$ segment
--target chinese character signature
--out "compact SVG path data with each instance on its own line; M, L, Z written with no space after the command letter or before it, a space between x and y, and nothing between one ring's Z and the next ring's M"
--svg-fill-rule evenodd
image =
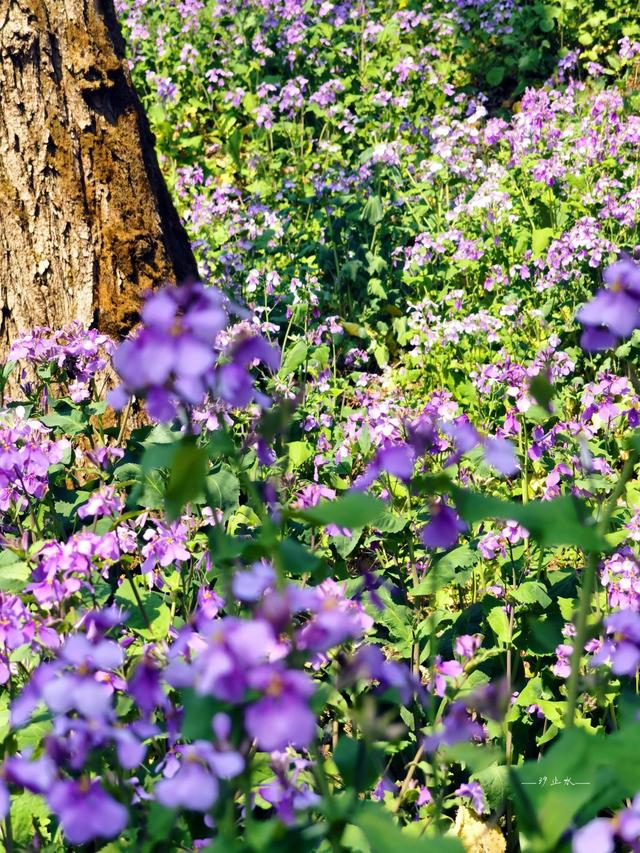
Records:
M537 785L543 787L547 786L551 787L559 785L564 785L564 787L582 785L588 785L592 783L584 781L575 781L570 777L565 777L563 780L554 775L553 780L546 776L542 776L537 779L537 781L523 782L526 785Z

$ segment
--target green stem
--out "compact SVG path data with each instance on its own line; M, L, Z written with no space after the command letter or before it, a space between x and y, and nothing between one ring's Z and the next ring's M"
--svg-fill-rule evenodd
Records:
M590 552L584 572L580 593L576 623L576 632L571 659L571 669L567 686L567 705L565 723L567 729L574 725L577 701L580 663L587 636L587 625L591 604L592 593L594 588L599 560L597 552ZM632 449L624 466L620 476L597 524L597 531L601 536L605 535L608 529L610 520L618 501L619 497L623 494L626 484L633 474L638 458L638 452Z

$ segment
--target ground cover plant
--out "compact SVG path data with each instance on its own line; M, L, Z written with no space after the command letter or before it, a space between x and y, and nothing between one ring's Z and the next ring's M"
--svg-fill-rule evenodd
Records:
M187 0L177 3L120 0L133 80L143 95L162 163L198 257L202 279L149 293L138 326L124 342L76 325L25 330L13 343L1 377L0 450L0 536L0 813L6 850L412 851L608 851L640 848L640 386L637 374L640 349L640 18L634 3L378 2Z

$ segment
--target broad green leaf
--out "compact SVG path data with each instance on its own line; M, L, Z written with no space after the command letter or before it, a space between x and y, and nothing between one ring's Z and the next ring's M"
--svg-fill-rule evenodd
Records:
M531 395L542 408L548 410L555 393L553 385L543 373L539 373L530 380L529 387L529 391Z
M411 596L429 595L438 591L454 581L465 582L468 578L468 572L459 572L458 569L469 569L477 563L478 559L477 555L469 545L465 544L452 550L436 561L416 587L411 590Z
M479 782L482 787L488 807L491 811L498 812L502 810L505 800L509 793L509 775L507 766L494 764L472 774L472 780Z
M43 835L46 841L50 839L49 825L51 821L50 810L43 798L27 791L23 791L11 797L11 826L13 841L28 849L37 835Z
M380 500L368 494L359 492L350 492L334 500L322 502L316 506L305 510L295 512L294 516L316 526L322 526L331 524L350 529L363 527L376 521L385 511L386 505Z
M502 66L494 66L487 71L486 76L486 80L489 85L494 86L498 86L503 81L505 73L505 68Z
M313 455L314 451L313 447L307 441L291 441L287 446L290 469L295 470L302 465Z
M414 838L401 830L390 813L381 806L370 802L361 805L351 822L361 829L373 853L463 853L462 843L455 838L433 837Z
M234 473L227 468L223 468L218 471L206 477L206 482L207 496L214 508L218 508L226 512L236 508L238 506L240 493L240 484L238 479Z
M299 576L305 574L312 574L318 571L321 562L318 556L308 550L301 544L294 539L286 538L279 542L277 546L282 567L288 575Z
M494 632L499 642L506 644L509 642L509 620L504 610L500 605L491 609L487 615L486 620Z
M221 710L223 706L220 701L209 695L201 695L190 689L185 689L181 694L183 702L184 714L182 725L183 736L191 740L203 739L207 740L211 739L211 721L214 714Z
M180 514L184 506L191 501L195 500L203 494L208 464L208 456L205 449L201 448L192 439L185 439L179 445L171 460L169 477L165 495L166 513L169 520L175 520Z
M514 520L523 525L535 540L543 546L573 546L588 551L608 551L609 547L605 539L597 533L592 520L588 517L584 503L573 496L564 496L548 501L534 501L524 505L513 501L504 501L492 496L466 491L456 487L451 487L458 510L463 518L470 523L490 518L505 520Z
M545 251L553 236L553 228L541 228L533 230L532 235L532 246L533 256L537 258Z
M544 607L548 607L551 603L551 599L542 583L530 581L522 584L510 593L511 597L520 603L527 604L537 603Z
M333 758L339 770L345 785L360 793L371 788L382 774L384 765L384 754L378 749L367 745L363 739L341 736L333 754Z
M67 435L74 436L84 432L88 429L88 424L83 418L81 413L75 411L70 414L51 413L38 418L45 426L58 428Z
M278 376L284 378L295 372L306 360L308 351L308 344L303 340L299 340L292 346L286 349Z
M563 733L540 760L528 762L512 771L512 789L522 828L530 843L529 849L541 853L554 849L565 831L572 825L575 815L591 800L597 797L600 807L620 807L625 797L633 796L640 787L640 741L635 730L616 732L610 735L590 734L579 728L572 728Z
M380 197L376 195L370 195L365 204L362 213L362 219L368 221L369 225L374 225L380 222L384 217L384 209L382 201Z

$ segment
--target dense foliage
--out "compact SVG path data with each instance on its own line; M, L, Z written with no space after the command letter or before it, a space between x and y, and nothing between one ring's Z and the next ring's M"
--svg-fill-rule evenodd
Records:
M122 343L79 327L27 330L14 342L3 374L4 406L0 415L0 534L0 812L6 849L280 851L607 851L640 848L640 484L640 389L635 370L640 343L640 17L634 2L536 4L513 0L406 3L275 0L120 0L134 81L143 94L162 162L200 262L202 280L160 290L146 299L139 327Z

